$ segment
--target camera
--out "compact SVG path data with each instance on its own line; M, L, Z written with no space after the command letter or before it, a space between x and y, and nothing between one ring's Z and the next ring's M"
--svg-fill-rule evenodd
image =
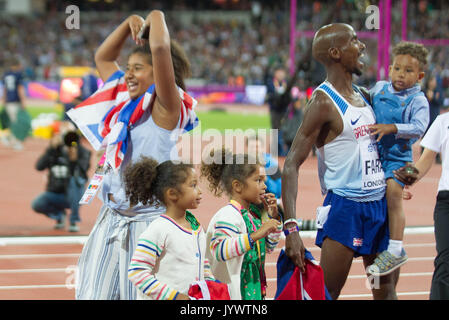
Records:
M77 146L79 142L79 136L77 132L75 131L70 131L66 133L63 138L64 145L68 147Z

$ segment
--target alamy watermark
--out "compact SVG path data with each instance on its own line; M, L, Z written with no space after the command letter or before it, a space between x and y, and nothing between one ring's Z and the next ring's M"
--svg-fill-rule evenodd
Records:
M65 273L69 275L66 278L65 285L67 289L75 289L77 285L79 269L77 265L70 265L66 267L65 272Z
M68 16L65 21L65 25L67 29L72 30L79 30L80 28L80 10L78 6L74 5L69 5L68 7L67 5L65 12Z
M208 129L201 131L201 121L196 130L197 133L187 134L182 130L174 130L171 135L170 140L177 142L180 135L182 135L177 144L173 146L170 152L170 160L174 162L182 162L197 165L214 163L219 164L224 163L220 152L215 152L211 156L211 151L226 149L238 156L234 157L225 157L224 164L244 164L244 159L243 154L251 155L248 159L248 164L254 164L258 161L264 164L264 159L268 154L276 160L278 156L278 135L279 133L277 129L227 129L222 132L216 129ZM266 167L266 174L269 175L276 173L278 167L274 165L270 165Z
M379 30L380 28L380 11L378 6L374 5L370 5L366 7L365 14L367 14L368 15L365 21L365 27L369 30Z

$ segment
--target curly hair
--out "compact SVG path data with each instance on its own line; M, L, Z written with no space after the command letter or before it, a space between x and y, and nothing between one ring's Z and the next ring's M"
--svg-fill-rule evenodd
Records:
M175 77L175 81L178 86L184 90L186 90L184 79L189 77L191 74L191 65L184 50L180 44L175 40L171 39L170 42L171 55L174 69ZM143 46L135 47L129 56L136 54L141 54L148 58L148 63L152 66L152 55L150 47L147 41Z
M247 154L233 154L229 149L222 148L221 150L217 149L210 152L210 158L214 160L212 163L208 164L203 161L201 168L201 177L205 177L209 183L209 189L215 196L220 197L224 191L230 196L232 192L232 182L236 180L244 184L246 179L254 173L258 169L261 164L257 159Z
M161 203L165 205L164 196L165 191L169 188L173 188L180 192L179 186L186 181L189 175L189 169L193 169L193 165L182 163L176 164L171 161L166 161L159 164L157 161L149 157L142 156L140 160L133 164L126 167L123 176L126 197L130 200L131 207L141 202L144 205L160 205Z
M394 57L398 55L409 55L418 60L419 64L420 70L424 70L427 64L428 50L421 44L412 42L402 41L396 45L392 50L393 56Z

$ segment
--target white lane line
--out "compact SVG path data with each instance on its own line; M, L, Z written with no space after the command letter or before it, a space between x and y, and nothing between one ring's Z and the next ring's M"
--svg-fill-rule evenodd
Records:
M408 262L413 262L432 261L436 258L434 257L409 257ZM278 262L267 262L264 264L268 267L276 267L277 263ZM353 263L363 263L363 259L359 258L353 260ZM319 264L319 260L315 260L318 262Z
M37 258L42 259L49 258L47 259L56 258L78 258L80 255L80 253L67 253L63 254L28 254L8 255L0 255L0 259L35 259Z
M435 259L435 255L434 257L409 257L407 261L407 262L416 261L416 262L423 261L433 261ZM359 258L353 260L353 263L363 263L363 259Z
M410 277L427 276L432 276L433 274L433 272L419 272L417 273L400 273L400 278L405 277ZM366 279L367 277L367 275L365 274L363 275L350 275L349 274L348 279Z
M34 237L0 237L0 246L13 245L35 245L56 244L78 244L83 245L86 241L88 236L55 236L41 237L38 236Z
M32 245L55 244L79 244L83 245L87 241L87 236L55 236L51 237L0 237L0 246L13 245ZM426 227L406 227L404 233L408 235L429 234L434 234L434 226L428 226ZM316 231L301 231L300 233L302 238L316 238ZM282 233L281 238L285 237Z
M28 285L8 286L0 286L0 290L8 290L27 289L58 289L60 288L71 289L71 287L65 284L61 284L57 285Z
M0 274L5 274L24 273L52 273L61 272L68 273L66 272L70 269L66 268L46 268L44 269L0 269Z
M427 295L427 296L431 293L428 291L415 291L413 292L400 292L396 293L398 297L399 296L410 296L423 295ZM351 294L341 295L340 294L339 299L350 298L361 298L372 297L372 294L370 293L366 294Z
M400 277L409 277L428 276L432 276L433 274L433 272L420 272L418 273L402 273L401 272ZM366 274L362 275L350 275L349 274L348 279L365 279L367 278ZM277 280L277 278L267 278L267 282L276 282Z

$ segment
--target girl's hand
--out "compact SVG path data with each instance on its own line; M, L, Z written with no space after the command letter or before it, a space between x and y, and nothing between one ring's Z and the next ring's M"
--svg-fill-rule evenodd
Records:
M279 216L278 213L277 201L275 195L272 193L266 193L262 201L264 205L265 210L268 212L269 216L273 217L274 219L278 219Z
M128 22L131 33L133 39L136 43L138 45L142 45L144 44L144 40L137 37L138 34L143 25L144 25L145 21L141 16L137 15L133 15L128 18Z
M254 232L250 235L253 241L256 241L260 239L264 238L270 234L271 233L275 232L280 224L279 220L271 219L261 225L260 229Z

